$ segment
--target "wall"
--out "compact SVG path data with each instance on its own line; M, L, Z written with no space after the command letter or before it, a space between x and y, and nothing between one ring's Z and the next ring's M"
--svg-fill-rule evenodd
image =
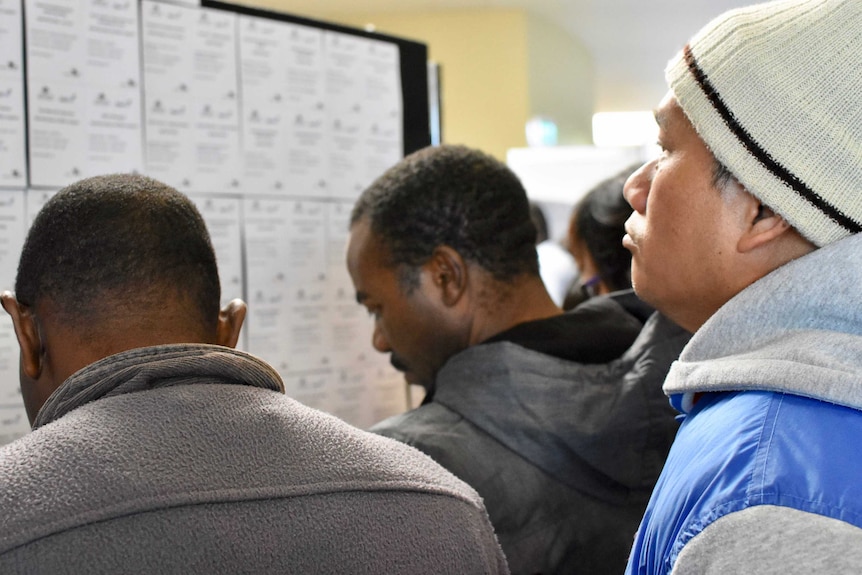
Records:
M519 11L465 10L461 11L419 14L371 14L351 17L348 23L358 27L372 22L378 32L408 37L428 44L430 59L441 65L442 142L464 144L484 150L502 160L508 148L525 145L524 124L530 115L527 67L526 15Z
M594 73L591 54L576 39L561 28L540 17L530 17L528 23L529 50L527 68L529 82L531 115L548 115L556 121L559 132L559 145L592 144L591 126L594 103Z
M440 63L442 71L443 142L464 144L481 149L504 161L508 149L526 146L524 125L531 116L541 114L553 117L558 124L561 144L583 144L591 141L591 118L593 107L593 72L590 55L577 40L554 24L520 10L465 9L425 12L326 14L300 14L356 27L373 24L377 32L413 39L428 44L430 59ZM253 0L247 3L263 8L291 11L285 0Z

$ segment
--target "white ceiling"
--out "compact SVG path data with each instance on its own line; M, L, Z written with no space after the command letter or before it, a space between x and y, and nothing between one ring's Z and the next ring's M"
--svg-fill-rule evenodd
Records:
M439 10L511 8L523 9L557 23L582 41L593 55L596 73L596 111L636 109L650 109L656 105L665 91L663 69L668 59L685 44L688 38L713 17L730 8L754 3L758 0L243 0L247 3L269 7L293 14L336 21L339 14L363 14L379 12L425 12Z

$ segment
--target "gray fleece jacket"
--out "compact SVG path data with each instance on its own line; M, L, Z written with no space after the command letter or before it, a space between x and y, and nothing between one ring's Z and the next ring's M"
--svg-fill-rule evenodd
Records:
M284 396L281 380L271 367L252 356L225 348L203 345L170 345L132 350L106 358L74 374L49 399L39 414L32 433L0 449L0 573L412 573L504 573L509 572L478 494L421 453L402 444L361 431Z

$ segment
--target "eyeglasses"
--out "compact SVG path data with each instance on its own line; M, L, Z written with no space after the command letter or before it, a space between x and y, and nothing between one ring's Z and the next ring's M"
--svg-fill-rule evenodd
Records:
M585 300L598 295L598 284L600 283L601 279L599 275L596 275L585 281L580 283L579 289L583 295Z

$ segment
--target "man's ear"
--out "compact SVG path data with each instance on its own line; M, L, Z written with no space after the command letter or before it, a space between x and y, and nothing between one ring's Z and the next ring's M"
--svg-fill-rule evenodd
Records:
M0 303L12 320L16 337L20 346L21 368L23 374L34 381L38 380L42 372L43 347L39 330L35 317L30 308L19 303L11 292L5 290L0 297Z
M784 219L769 208L765 206L752 196L749 196L751 200L745 208L746 225L736 247L740 253L749 253L779 237L792 228Z
M232 348L236 347L247 310L247 305L242 299L233 299L222 308L219 313L216 338L216 343L219 345Z
M448 246L442 245L436 248L428 262L423 266L431 275L432 282L440 291L443 303L448 306L454 305L461 297L467 288L468 272L466 262L456 250Z

